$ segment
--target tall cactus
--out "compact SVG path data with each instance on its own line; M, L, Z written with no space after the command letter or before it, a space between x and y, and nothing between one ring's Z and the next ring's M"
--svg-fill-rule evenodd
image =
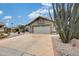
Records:
M66 43L70 42L70 41L72 38L73 37L76 25L79 18L78 14L79 10L78 12L79 6L79 4L77 3L52 3L52 5L54 16L54 20L56 25L56 29L59 34L62 41L62 42Z

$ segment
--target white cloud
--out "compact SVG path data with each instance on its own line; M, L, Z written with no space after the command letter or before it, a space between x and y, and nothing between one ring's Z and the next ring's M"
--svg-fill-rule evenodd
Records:
M40 3L43 5L48 7L52 6L51 3Z
M4 16L4 18L2 19L8 20L12 19L12 16Z
M4 18L2 19L6 24L7 26L9 22L12 18L12 16L4 16Z
M28 16L30 20L28 23L29 23L35 19L35 18L39 16L44 16L42 14L38 13L35 11L31 13L28 15Z
M18 16L16 17L21 18L23 16Z
M35 17L42 16L47 17L49 13L48 12L49 10L46 8L43 7L39 9L35 11L34 11L27 16L31 19L37 18ZM53 10L51 8L50 10L51 15L53 12Z
M40 8L42 9L39 9L35 12L40 13L44 14L42 13L48 13L48 9L44 8Z
M40 16L40 14L35 12L30 13L28 16L30 19L33 19L39 16Z
M43 8L37 9L39 10L34 11L27 16L31 19L35 18L39 16L44 16L44 14L48 13L48 9L41 7Z
M39 16L42 16L50 18L49 15L49 10L50 8L50 12L53 17L53 11L51 7L52 5L49 3L40 3L44 6L42 8L38 9L35 11L34 11L27 16L31 19L33 19Z
M0 14L3 14L3 12L4 11L0 10Z

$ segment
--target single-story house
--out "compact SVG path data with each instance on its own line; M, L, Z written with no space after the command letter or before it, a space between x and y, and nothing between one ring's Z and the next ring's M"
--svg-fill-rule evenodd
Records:
M0 32L3 32L4 31L4 27L6 25L2 22L0 22Z
M29 32L34 33L45 33L43 34L50 33L55 33L56 31L52 20L50 20L44 17L38 16L40 17L35 18L33 21L26 25L26 29L27 28Z

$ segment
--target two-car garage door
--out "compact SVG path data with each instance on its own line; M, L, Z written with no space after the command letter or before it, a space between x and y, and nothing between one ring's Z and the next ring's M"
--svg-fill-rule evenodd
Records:
M46 34L47 33L51 33L51 27L49 26L36 26L38 27L33 27L33 32L36 33L42 33Z

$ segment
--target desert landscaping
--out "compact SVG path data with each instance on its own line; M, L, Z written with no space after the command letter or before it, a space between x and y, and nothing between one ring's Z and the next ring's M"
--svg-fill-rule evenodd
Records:
M79 40L78 39L74 39L70 41L72 42L66 44L61 42L61 38L60 40L58 34L57 36L53 36L52 39L56 49L60 56L79 56Z
M29 4L25 3L23 4L17 3L15 4L0 4L1 6L5 6L4 7L0 7L1 8L2 8L7 11L6 14L7 15L8 15L8 13L13 16L2 16L0 17L3 20L1 21L0 22L0 56L79 56L79 3L51 3L50 6L46 6L48 5L37 3L39 4L31 4L33 3ZM4 14L2 10L0 10L1 15ZM11 7L11 11L9 8L4 8L8 6ZM33 8L31 9L29 11L29 8ZM10 11L10 12L8 11L9 9ZM40 8L42 9L39 9Z

